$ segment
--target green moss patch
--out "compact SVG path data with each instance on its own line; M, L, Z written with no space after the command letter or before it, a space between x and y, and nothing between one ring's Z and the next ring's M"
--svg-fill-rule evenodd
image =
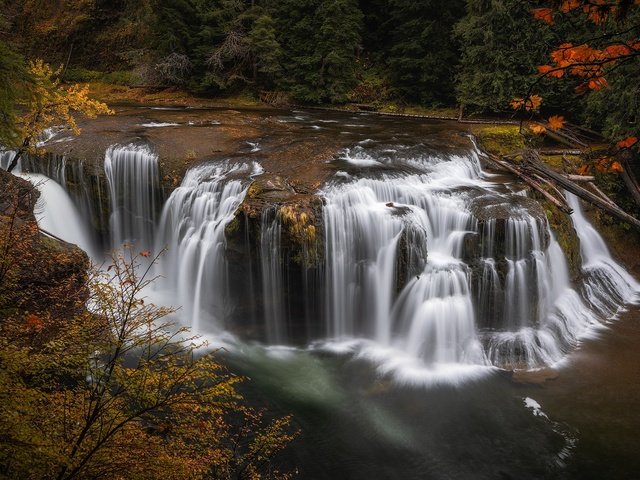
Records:
M522 150L525 148L524 138L520 131L520 126L514 124L486 125L475 125L470 128L478 141L481 148L486 152L500 156L505 155L512 154Z

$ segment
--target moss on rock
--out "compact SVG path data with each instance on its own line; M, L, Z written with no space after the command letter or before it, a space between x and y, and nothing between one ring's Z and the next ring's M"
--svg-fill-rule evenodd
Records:
M471 129L479 144L482 150L499 156L512 154L521 151L525 148L524 138L521 134L519 125L511 124L483 124L481 125L474 125Z

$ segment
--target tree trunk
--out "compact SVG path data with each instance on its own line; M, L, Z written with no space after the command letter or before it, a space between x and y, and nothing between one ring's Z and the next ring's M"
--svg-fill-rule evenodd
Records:
M621 173L622 178L631 194L637 205L640 205L640 185L635 177L627 157L622 160L623 171Z
M7 172L11 172L17 165L24 152L21 148L16 154L9 165L7 169Z

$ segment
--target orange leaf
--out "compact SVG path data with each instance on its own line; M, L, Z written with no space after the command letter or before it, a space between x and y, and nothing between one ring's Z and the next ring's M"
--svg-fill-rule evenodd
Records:
M621 56L629 55L633 51L627 45L623 44L616 44L606 47L602 52L602 56L607 58L614 59Z
M549 128L556 130L563 128L564 125L566 121L563 116L559 116L555 115L557 116L550 116L548 120L548 124Z
M544 21L549 24L554 24L553 15L553 10L550 8L537 8L532 10L533 17L538 20Z
M520 98L514 98L510 103L511 108L515 110L517 110L521 108L524 104L524 99Z
M633 136L631 136L619 141L616 145L617 147L621 149L625 148L629 148L636 144L638 141L637 137Z
M149 257L151 253L150 251L146 250L145 251L141 251L139 255L143 257Z
M533 95L528 98L526 103L525 106L526 110L537 110L540 106L542 102L542 98L538 95Z
M595 166L597 171L601 173L606 173L608 169L611 158L604 156L599 158L596 162Z
M572 10L578 8L580 5L580 1L576 0L567 0L563 1L560 8L563 13L568 13Z
M529 127L532 132L537 135L541 134L546 131L546 129L543 125L539 124L531 124Z
M592 90L600 90L608 87L608 83L606 79L603 77L596 77L594 78L589 80L588 84L588 88Z
M587 165L583 165L576 170L576 173L579 175L588 175L589 171L589 166Z
M27 327L28 327L38 332L41 331L44 325L42 319L38 316L34 314L28 314L25 321Z
M623 167L622 166L619 162L615 161L611 164L610 169L610 171L613 172L618 172L620 173L624 171Z
M533 110L537 110L540 106L542 102L542 98L538 95L532 95L525 99L519 98L515 98L511 101L510 105L512 109L516 110L520 109L524 105L525 110L529 111Z

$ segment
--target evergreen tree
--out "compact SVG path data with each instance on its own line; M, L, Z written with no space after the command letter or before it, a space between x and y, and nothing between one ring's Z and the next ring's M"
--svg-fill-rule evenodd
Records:
M282 50L280 45L277 40L274 20L268 14L262 14L254 21L248 36L253 58L253 73L254 81L259 82L261 86L272 87L279 80L282 69L281 65L282 57Z
M220 0L216 2L201 2L198 7L201 24L198 37L197 58L200 78L199 85L200 89L222 90L237 85L251 84L258 88L273 85L281 70L280 63L282 53L276 37L275 23L266 10L257 1Z
M467 15L455 26L455 32L461 43L462 52L461 61L461 69L457 77L457 98L460 103L475 110L505 111L512 99L525 95L534 80L537 66L545 62L549 44L553 38L549 26L545 23L532 21L531 8L530 4L516 0L467 0Z
M150 76L153 82L163 83L180 84L185 82L192 68L192 53L194 46L193 33L197 30L196 25L197 17L195 8L191 0L154 0L152 7L153 14L152 33L150 45L153 55L152 72Z
M407 0L391 0L387 2L379 1L367 9L368 26L375 31L368 36L369 44L378 51L377 57L388 66L393 87L396 93L403 98L411 101L429 104L452 103L454 96L453 81L459 55L457 45L452 36L452 28L464 13L464 0L430 0L419 2Z
M357 56L361 45L362 14L355 0L332 0L324 2L316 0L277 0L272 6L278 29L279 41L282 46L286 60L284 65L286 77L280 84L298 100L314 103L326 101L333 102L345 101L348 93L356 81Z
M16 113L16 108L19 100L29 91L32 81L23 58L15 52L4 42L0 40L0 146L6 146L13 145L19 135L16 123L17 118Z

